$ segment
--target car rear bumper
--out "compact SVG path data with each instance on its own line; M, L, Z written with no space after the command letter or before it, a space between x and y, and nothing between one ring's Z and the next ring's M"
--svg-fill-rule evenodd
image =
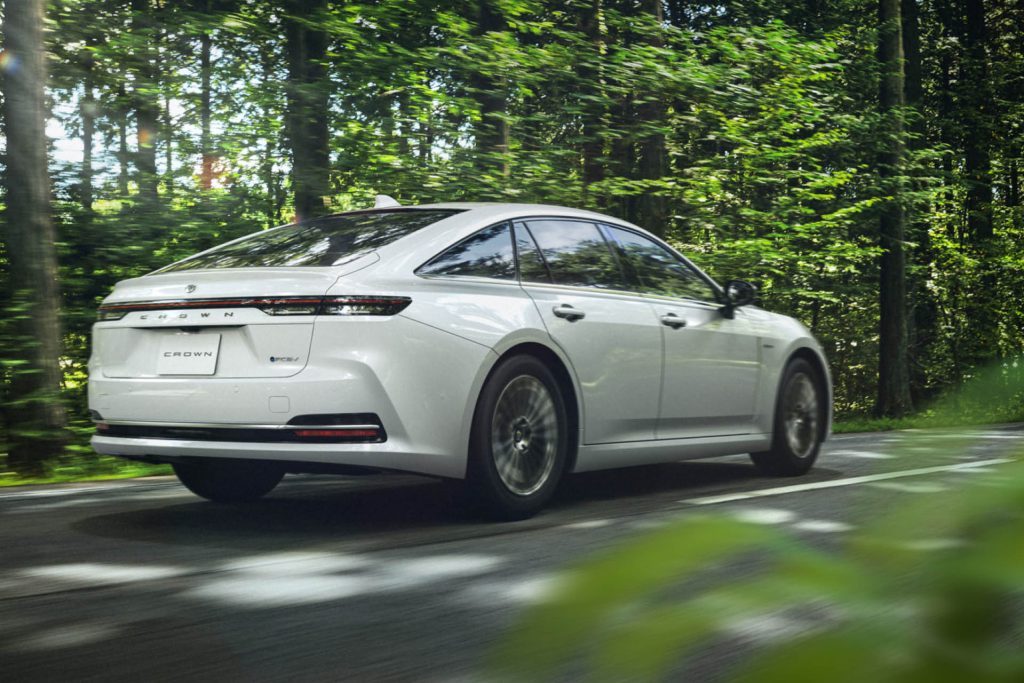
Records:
M98 453L162 461L184 456L267 459L393 469L444 477L464 478L470 424L478 393L496 354L489 348L427 325L398 316L378 321L317 321L307 366L291 377L252 378L151 376L128 378L105 377L98 361L90 364L89 405L97 421L161 429L159 434L97 434L92 443ZM255 425L270 430L298 426L359 424L354 415L376 417L383 437L371 443L300 443L274 435L262 440L249 434L236 440L203 438L201 429L244 430ZM300 421L311 416L341 416L352 420L339 422Z
M234 442L155 438L125 438L96 435L92 436L91 445L97 453L158 462L174 462L193 457L275 461L294 464L302 471L302 464L338 465L402 471L449 478L462 478L465 473L465 458L454 454L441 454L422 451L405 439L393 439L380 443L280 443Z

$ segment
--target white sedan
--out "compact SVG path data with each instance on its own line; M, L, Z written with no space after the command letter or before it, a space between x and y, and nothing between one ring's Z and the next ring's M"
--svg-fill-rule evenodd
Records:
M495 203L449 203L348 212L261 231L179 261L149 275L121 282L100 306L89 367L89 405L97 430L91 444L100 453L171 464L186 487L211 500L236 502L260 498L290 472L406 471L460 481L465 498L496 518L523 518L546 504L565 473L749 452L758 468L775 475L799 475L811 469L831 423L831 382L822 349L798 321L751 306L756 290L740 280L721 287L666 243L635 225L598 213L556 206Z

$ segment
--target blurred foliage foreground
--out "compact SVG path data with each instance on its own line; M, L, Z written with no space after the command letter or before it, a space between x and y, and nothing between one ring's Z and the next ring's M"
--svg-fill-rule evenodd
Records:
M903 682L1024 681L1024 462L1007 456L1004 463L963 477L963 485L837 489L831 504L866 511L849 535L813 546L778 527L751 524L723 514L692 514L638 538L562 576L546 601L532 608L494 657L495 670L511 679L698 680L702 656L719 657L746 645L751 630L769 631L769 637L723 675L720 663L714 666L721 678L754 681ZM931 465L949 465L980 440L964 431L937 430L906 433L892 448L893 459L878 461L895 471ZM997 405L1016 395L1022 385L1009 380L1004 367L976 379L936 414L935 421L956 420L959 402L985 398Z

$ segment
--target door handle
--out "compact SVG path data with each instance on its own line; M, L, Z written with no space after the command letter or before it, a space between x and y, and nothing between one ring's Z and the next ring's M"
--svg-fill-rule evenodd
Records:
M678 316L673 313L668 313L661 316L660 317L661 322L665 325L675 329L686 327L687 323L685 319Z
M567 304L564 304L553 307L552 312L557 317L563 318L571 322L585 318L585 313Z

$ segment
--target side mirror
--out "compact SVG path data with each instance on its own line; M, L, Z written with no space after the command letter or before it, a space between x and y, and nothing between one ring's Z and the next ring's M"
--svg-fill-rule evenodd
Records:
M756 299L757 293L757 288L753 285L745 281L739 280L729 280L724 287L726 301L721 311L726 318L733 318L735 309L752 303Z

